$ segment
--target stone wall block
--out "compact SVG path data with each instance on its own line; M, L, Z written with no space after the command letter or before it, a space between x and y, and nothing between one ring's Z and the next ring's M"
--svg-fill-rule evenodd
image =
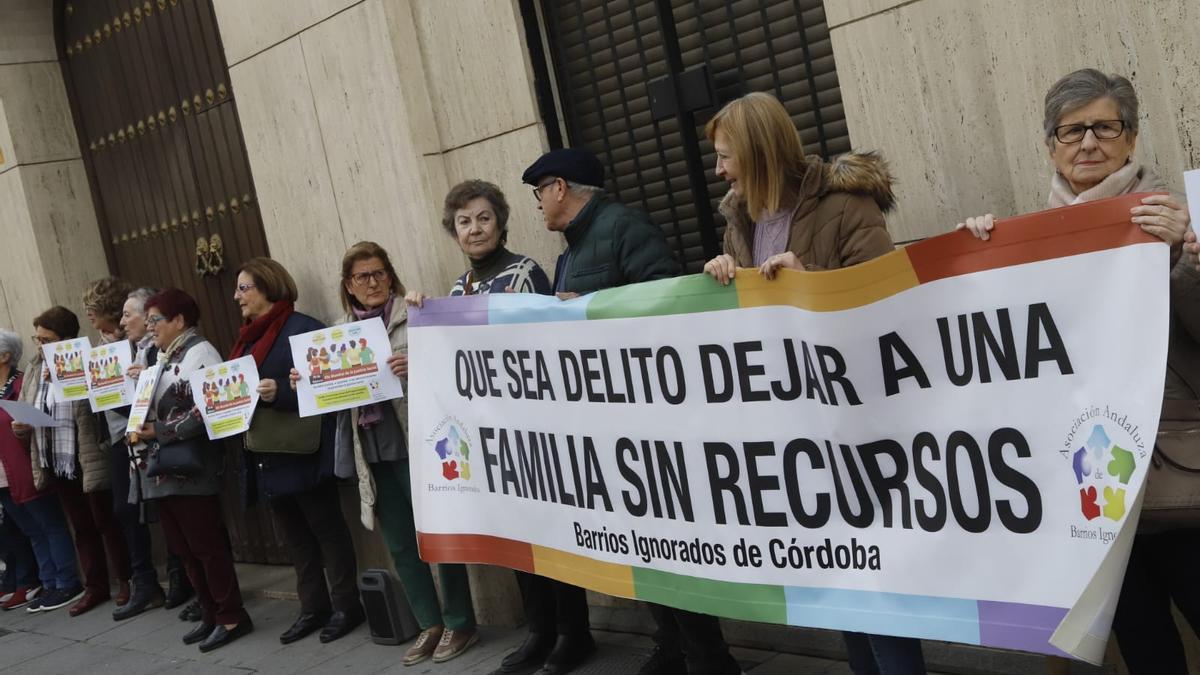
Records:
M23 164L80 158L80 151L61 69L56 61L5 65L0 65L0 100L4 105L9 137L11 141L11 156L6 152L5 165L12 163Z
M232 66L315 25L362 0L213 0L214 7L228 64Z
M346 246L338 214L321 131L313 101L313 93L305 67L299 38L294 38L230 69L232 84L238 100L240 120L257 191L257 198L271 255L290 270L298 285L301 309L328 321L340 314L336 284L340 276L340 257Z

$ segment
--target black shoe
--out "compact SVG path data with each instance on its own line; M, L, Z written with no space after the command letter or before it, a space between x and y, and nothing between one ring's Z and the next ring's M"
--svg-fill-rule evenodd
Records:
M194 600L182 609L178 615L179 620L186 622L196 622L200 621L202 617L199 602L198 600Z
M655 646L646 662L637 670L637 675L686 675L687 671L685 660L681 653L670 654L662 650L659 646Z
M133 617L149 609L163 606L165 600L163 591L157 583L149 584L135 584L132 595L127 603L113 610L112 614L114 621L119 621Z
M224 625L218 624L212 631L204 641L200 643L199 648L201 652L209 652L227 644L253 631L253 624L248 618L238 623L233 629L226 629Z
M214 631L214 624L202 622L195 626L192 630L185 634L182 639L183 643L187 645L195 644L204 640Z
M588 659L596 651L596 645L590 633L577 636L559 636L558 640L546 659L545 663L536 675L562 675L572 671Z
M290 644L299 640L309 635L326 624L330 617L329 613L323 612L319 613L307 613L301 614L288 630L278 637L282 644Z
M542 665L553 648L555 643L555 635L539 633L530 631L521 646L504 657L499 668L493 673L515 673L534 669Z
M338 639L348 634L365 621L365 614L360 606L351 611L339 612L334 612L321 632L318 639L322 643L327 643Z
M186 573L181 569L170 570L168 577L169 577L168 589L163 606L169 610L184 604L193 596L194 592Z

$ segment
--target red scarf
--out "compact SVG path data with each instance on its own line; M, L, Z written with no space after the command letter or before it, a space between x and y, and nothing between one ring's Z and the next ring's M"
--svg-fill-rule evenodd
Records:
M231 358L238 358L246 353L248 345L253 344L251 352L257 365L261 367L280 333L286 320L294 313L294 304L289 301L276 301L267 313L249 322L241 327L238 338L231 351Z

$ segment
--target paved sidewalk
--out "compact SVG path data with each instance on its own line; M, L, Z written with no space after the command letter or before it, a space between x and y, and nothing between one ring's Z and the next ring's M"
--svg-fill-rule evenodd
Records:
M111 602L73 619L64 609L30 614L22 610L0 613L0 672L9 675L57 673L84 675L139 675L143 673L173 672L220 675L255 673L401 673L414 675L428 673L483 675L497 667L503 655L522 642L524 630L482 627L482 642L457 659L438 665L427 662L408 669L399 664L406 646L381 646L371 642L365 625L341 640L323 646L314 635L290 646L280 645L278 637L298 615L299 607L296 601L281 598L266 585L256 588L249 583L244 589L248 609L255 623L255 632L225 647L204 655L194 646L184 646L180 639L190 626L176 619L177 611L154 610L118 624L111 619ZM576 672L581 675L634 674L652 647L645 636L595 631L600 647L597 658ZM750 675L815 674L849 674L849 668L842 662L737 648L733 652ZM278 568L290 575L290 568Z

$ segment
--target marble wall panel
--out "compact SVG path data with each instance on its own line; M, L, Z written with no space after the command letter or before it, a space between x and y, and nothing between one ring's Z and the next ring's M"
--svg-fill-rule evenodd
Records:
M6 163L28 163L53 161L81 157L61 70L57 62L38 62L0 65L0 101L3 101L8 130L12 145L12 156L6 155Z
M53 17L54 0L0 0L0 64L11 64L41 61L54 61L57 57L54 40Z
M233 66L262 51L286 40L339 12L363 0L213 0L214 7L228 64Z
M450 149L526 126L539 121L517 3L512 0L473 0L449 3L442 0L411 0L428 82L443 149Z
M336 281L340 276L340 257L346 247L325 152L325 144L313 99L313 94L302 52L301 40L298 36L231 68L231 81L238 100L239 114L271 256L286 266L296 279L300 295L299 308L316 316L329 320L338 314Z
M325 146L327 163L346 242L370 238L388 249L407 286L430 288L440 286L457 268L458 250L439 230L440 190L423 176L424 157L418 152L404 102L405 93L394 65L388 25L380 0L368 0L305 32L300 38Z

